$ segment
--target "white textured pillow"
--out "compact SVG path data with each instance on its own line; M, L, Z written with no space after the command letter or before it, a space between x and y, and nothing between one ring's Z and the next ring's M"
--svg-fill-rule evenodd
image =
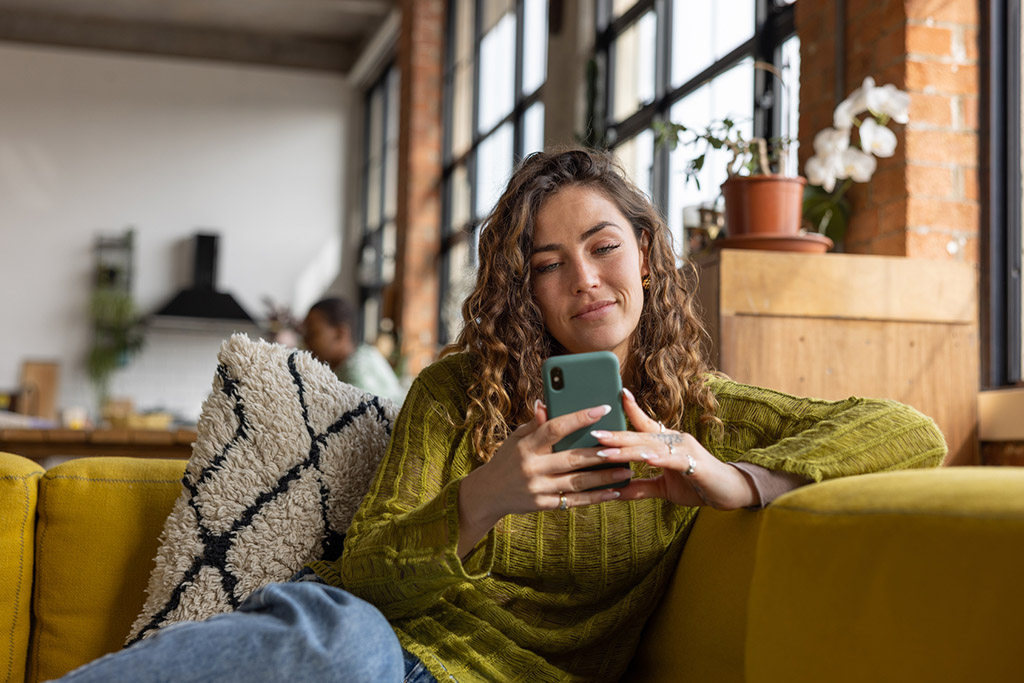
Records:
M223 343L212 392L203 404L193 453L183 478L183 489L166 521L147 590L148 598L126 641L130 643L178 621L204 619L236 608L252 591L268 583L288 579L308 561L337 556L343 535L383 456L397 410L394 404L339 381L331 370L308 354L238 334Z

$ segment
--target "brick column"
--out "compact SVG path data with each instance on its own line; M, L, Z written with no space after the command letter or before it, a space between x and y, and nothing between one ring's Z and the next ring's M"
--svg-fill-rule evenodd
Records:
M889 124L896 131L899 144L895 157L879 160L878 169L869 184L855 184L848 194L853 209L844 247L849 252L960 260L977 263L980 214L977 182L979 73L977 45L979 18L975 0L847 0L845 7L844 53L845 95L858 87L866 76L873 76L878 84L892 83L911 95L910 120L906 125ZM831 0L800 0L796 8L797 27L802 46L800 158L802 164L813 152L813 136L830 123L834 106L834 49L835 3Z
M402 22L397 56L400 73L400 122L398 147L397 256L395 288L396 326L408 373L414 375L436 358L438 338L439 261L441 238L442 105L442 85L446 0L402 0Z

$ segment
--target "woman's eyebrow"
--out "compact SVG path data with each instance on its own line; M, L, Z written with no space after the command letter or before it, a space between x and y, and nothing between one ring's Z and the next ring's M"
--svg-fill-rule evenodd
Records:
M615 223L608 221L603 221L590 228L580 235L579 241L582 242L586 240L603 229L610 226L615 226ZM562 245L558 243L551 243L545 245L535 246L531 252L531 256L540 252L553 251L560 249Z

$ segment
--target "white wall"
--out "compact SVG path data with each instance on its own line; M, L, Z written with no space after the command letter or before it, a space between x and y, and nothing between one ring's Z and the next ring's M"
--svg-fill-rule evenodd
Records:
M83 369L90 336L87 317L93 241L99 234L119 234L128 226L136 227L135 299L144 313L160 307L186 282L191 266L181 245L197 231L209 229L220 233L218 288L230 291L255 318L264 316L263 296L288 304L299 314L336 278L342 257L341 225L352 209L344 204L348 111L358 98L340 75L0 44L0 389L15 388L24 359L55 359L61 362L60 406L93 406L92 390ZM216 351L225 332L151 331L144 352L114 378L114 394L131 396L139 409L164 407L194 420L212 380Z

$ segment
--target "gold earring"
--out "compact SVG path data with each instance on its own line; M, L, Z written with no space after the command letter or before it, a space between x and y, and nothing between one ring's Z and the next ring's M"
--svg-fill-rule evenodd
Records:
M649 274L642 277L641 283L644 290L649 290L651 283L651 277Z

